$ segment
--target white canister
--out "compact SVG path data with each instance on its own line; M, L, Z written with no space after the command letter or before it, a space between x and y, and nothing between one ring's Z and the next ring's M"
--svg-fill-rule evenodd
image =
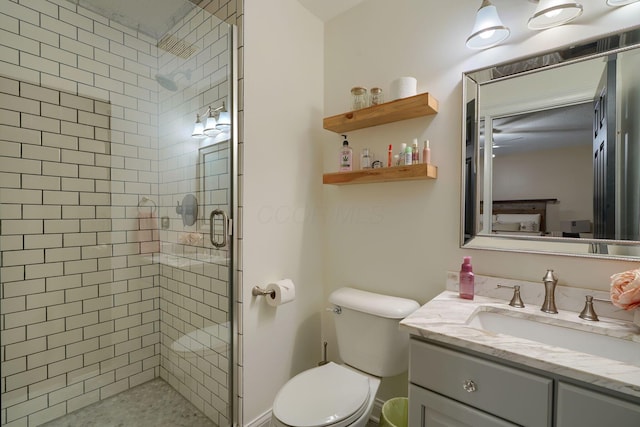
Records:
M400 77L392 82L390 91L391 99L399 99L417 95L417 79L413 77Z

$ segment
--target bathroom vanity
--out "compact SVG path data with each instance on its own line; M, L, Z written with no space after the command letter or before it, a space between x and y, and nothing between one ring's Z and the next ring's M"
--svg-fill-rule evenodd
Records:
M477 292L494 296L477 295L473 301L460 299L455 288L455 273L449 273L448 289L402 321L400 326L411 333L409 377L409 425L414 426L562 426L597 426L636 427L640 425L640 328L630 322L629 313L621 312L609 304L601 304L598 323L577 318L585 299L579 293L602 293L565 287L558 292L558 315L540 312L542 284L501 280L485 277L476 277ZM494 289L498 283L512 282L521 285L525 308L509 307L510 291ZM539 341L533 334L538 324L542 324ZM559 341L553 343L554 335L558 335Z

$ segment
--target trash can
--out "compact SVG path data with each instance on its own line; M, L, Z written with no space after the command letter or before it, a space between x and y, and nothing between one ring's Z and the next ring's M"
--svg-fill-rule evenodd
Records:
M408 397L397 397L388 400L384 403L381 412L380 427L408 427Z

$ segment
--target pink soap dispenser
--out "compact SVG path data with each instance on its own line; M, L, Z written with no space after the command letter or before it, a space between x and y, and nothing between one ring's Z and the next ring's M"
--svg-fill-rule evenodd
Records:
M471 258L470 256L465 256L463 259L463 263L459 275L459 294L460 298L474 300L474 274L472 269Z

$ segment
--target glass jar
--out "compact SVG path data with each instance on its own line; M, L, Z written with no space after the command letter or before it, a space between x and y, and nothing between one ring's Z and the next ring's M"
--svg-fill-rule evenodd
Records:
M354 87L351 89L352 99L352 110L356 110L368 107L368 102L367 89L363 87Z
M373 158L373 156L371 152L370 154L369 148L363 148L363 150L360 159L360 168L363 169L368 169L372 168Z
M384 103L384 101L383 92L381 88L372 88L370 92L370 106L377 105Z

